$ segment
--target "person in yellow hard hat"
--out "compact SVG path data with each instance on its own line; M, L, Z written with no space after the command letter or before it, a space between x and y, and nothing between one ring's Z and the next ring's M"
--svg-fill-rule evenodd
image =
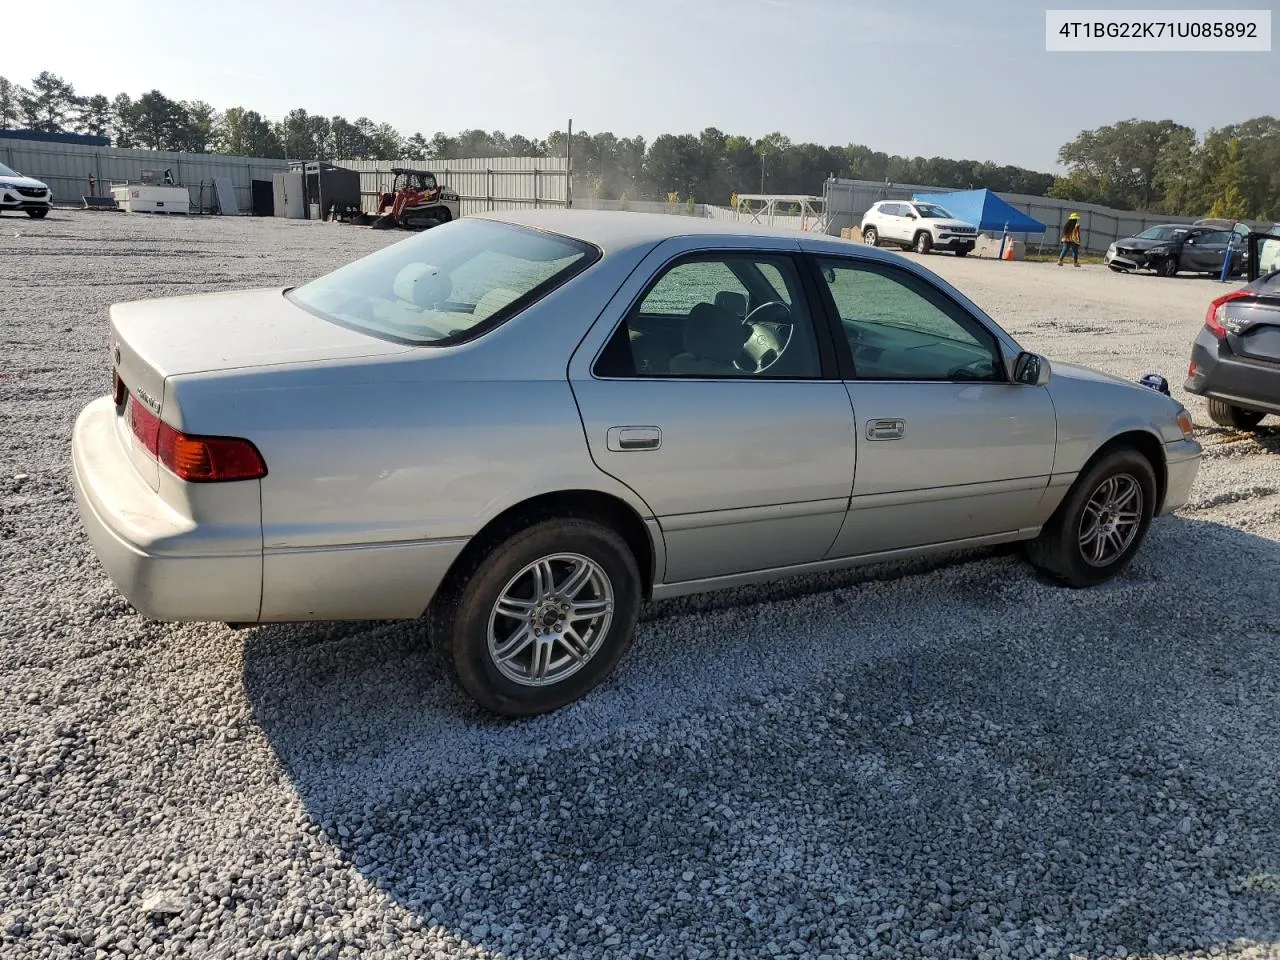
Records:
M1079 267L1079 252L1081 240L1081 233L1078 213L1071 212L1063 228L1061 235L1061 246L1057 265L1062 266L1066 255L1069 251L1072 255L1074 267Z

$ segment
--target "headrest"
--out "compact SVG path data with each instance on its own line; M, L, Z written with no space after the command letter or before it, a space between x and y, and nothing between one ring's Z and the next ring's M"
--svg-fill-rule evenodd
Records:
M690 313L684 329L684 346L687 352L695 356L726 363L737 360L741 354L746 340L746 331L740 319L725 309L705 302L696 305Z
M397 274L393 283L393 290L397 298L420 307L430 307L447 300L452 291L452 285L449 277L433 265L421 263L411 263L402 268Z
M733 291L719 291L715 297L715 305L723 308L738 317L746 317L747 299L744 294Z

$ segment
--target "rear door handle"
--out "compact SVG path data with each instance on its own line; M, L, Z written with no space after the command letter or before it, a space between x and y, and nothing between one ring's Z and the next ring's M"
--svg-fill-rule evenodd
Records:
M607 431L607 446L610 451L619 452L627 452L655 450L661 446L661 429L656 426L614 426Z
M878 419L868 421L866 428L866 438L871 441L892 440L901 439L905 433L905 421L900 419Z

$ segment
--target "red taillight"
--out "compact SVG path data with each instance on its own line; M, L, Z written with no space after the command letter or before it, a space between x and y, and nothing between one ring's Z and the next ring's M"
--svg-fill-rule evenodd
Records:
M160 419L148 409L137 401L133 400L129 404L129 410L132 430L135 436L151 454L156 455L158 447L158 439L161 423Z
M159 459L163 465L181 479L188 482L221 482L258 479L266 475L266 466L258 450L250 441L238 438L190 436L162 423L159 440Z
M1220 339L1228 335L1223 323L1226 311L1226 304L1231 301L1252 296L1247 290L1235 290L1212 301L1209 305L1206 313L1205 324L1207 329Z
M258 479L268 474L265 463L258 450L250 441L238 438L194 436L183 433L166 424L136 400L130 403L131 426L134 434L146 449L158 458L162 465L180 479L189 482L223 482Z

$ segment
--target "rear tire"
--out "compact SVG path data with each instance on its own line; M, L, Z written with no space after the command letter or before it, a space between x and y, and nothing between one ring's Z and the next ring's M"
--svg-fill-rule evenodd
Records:
M26 212L28 216L34 219L41 219L47 216L50 210L46 209L28 209Z
M928 254L932 248L932 237L928 232L920 231L915 238L914 245L915 251L920 254Z
M1264 418L1265 414L1261 412L1249 410L1229 404L1216 398L1206 398L1206 405L1208 414L1211 420L1218 425L1235 429L1250 431L1256 429Z
M863 230L863 239L864 243L873 247L878 245L879 238L877 230L873 227L870 227Z
M610 675L632 644L641 600L640 574L634 557L621 535L594 520L558 518L538 522L498 538L452 573L428 612L430 634L439 660L462 689L486 710L509 718L551 712L586 695ZM574 576L583 580L574 594Z
M1125 446L1107 454L1082 473L1038 538L1027 543L1026 554L1033 565L1066 585L1079 588L1100 584L1114 577L1127 567L1145 539L1154 512L1157 490L1155 472L1149 460L1136 450Z

